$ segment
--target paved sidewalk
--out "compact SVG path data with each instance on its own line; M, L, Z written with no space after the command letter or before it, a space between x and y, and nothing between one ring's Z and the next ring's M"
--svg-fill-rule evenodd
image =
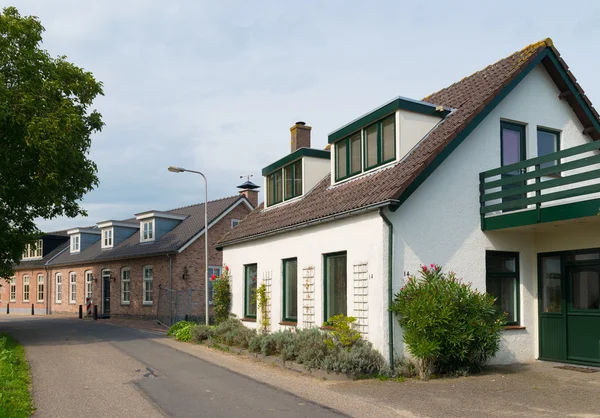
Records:
M100 323L104 323L118 325L150 332L162 335L166 335L168 331L167 327L160 324L155 320L137 320L131 319L111 318L109 319L102 319L97 321Z

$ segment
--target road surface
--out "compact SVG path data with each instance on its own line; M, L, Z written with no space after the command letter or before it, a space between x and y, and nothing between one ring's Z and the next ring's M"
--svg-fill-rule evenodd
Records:
M9 332L23 344L32 369L34 405L37 409L35 417L78 417L87 416L110 417L321 417L341 417L340 413L287 392L197 358L155 340L158 336L145 331L97 322L69 318L10 316L0 317L0 332Z

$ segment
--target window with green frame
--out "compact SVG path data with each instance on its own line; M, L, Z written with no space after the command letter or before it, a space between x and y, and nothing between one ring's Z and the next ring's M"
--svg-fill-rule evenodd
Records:
M560 132L544 128L538 127L537 130L537 143L538 157L560 151ZM559 160L546 162L541 164L539 168L544 168L554 166L560 163L560 158Z
M295 162L284 167L285 188L284 189L284 199L286 200L302 195L302 159Z
M247 318L256 318L257 306L257 302L255 298L255 295L257 287L257 264L250 264L244 266L244 284L245 282L244 291L244 316Z
M297 275L297 259L295 258L283 260L283 276L282 274L283 282L283 321L296 322L297 320L297 300L298 294Z
M349 137L336 142L335 147L336 161L335 174L336 180L341 180L359 173L362 171L361 160L361 131L358 131Z
M347 315L347 253L344 252L329 254L324 255L324 321L328 321L333 316L341 314Z
M377 166L394 160L396 155L395 126L395 115L391 115L369 126L364 129L364 160L365 170L373 168Z
M486 251L486 292L496 298L496 304L506 315L507 325L519 325L519 319L519 254L510 252Z
M267 202L269 206L279 203L283 201L283 170L277 170L267 176Z

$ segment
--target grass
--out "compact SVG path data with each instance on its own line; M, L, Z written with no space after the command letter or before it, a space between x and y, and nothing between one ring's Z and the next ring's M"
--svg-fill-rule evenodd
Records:
M13 418L29 417L33 412L31 395L30 390L31 381L29 364L26 359L23 347L13 338L6 334L0 333L0 417Z

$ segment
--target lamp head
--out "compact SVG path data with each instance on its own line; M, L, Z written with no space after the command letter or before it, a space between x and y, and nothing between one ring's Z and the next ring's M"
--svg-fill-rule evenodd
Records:
M178 167L173 166L169 166L168 169L168 171L176 173L180 173L185 171L185 169Z

